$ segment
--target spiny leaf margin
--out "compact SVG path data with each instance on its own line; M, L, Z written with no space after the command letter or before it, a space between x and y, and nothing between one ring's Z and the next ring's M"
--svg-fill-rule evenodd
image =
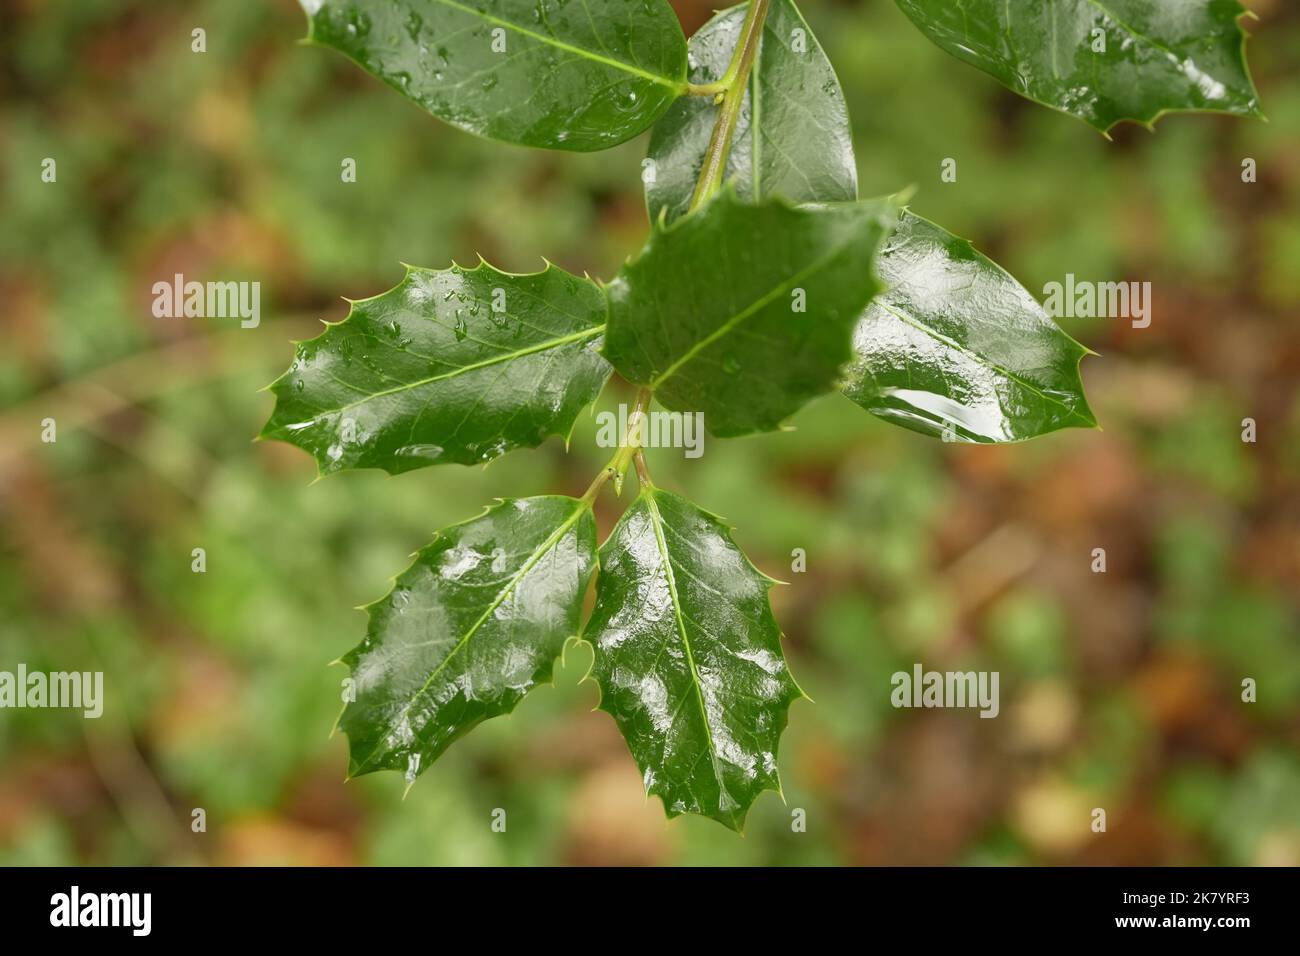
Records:
M285 441L314 455L319 477L350 468L379 468L393 475L434 464L485 462L516 447L535 447L553 433L567 441L581 409L594 401L613 371L599 354L606 310L603 292L589 277L577 277L545 260L545 268L535 273L506 273L480 258L477 266L436 270L406 265L404 279L387 291L361 300L349 300L349 315L310 340L296 341L294 364L266 388L276 396L276 405L258 438ZM558 325L551 339L538 339L527 347L476 359L470 350L477 344L505 350L507 344L488 341L514 322L516 339L525 326L523 313L508 304L515 292L543 304L531 318ZM399 440L401 417L412 409L381 409L370 421L345 420L344 411L419 390L430 393ZM397 388L374 388L371 392L338 376L328 364L337 352L348 366L355 359L373 377L397 380ZM525 388L507 380L505 390L499 389L503 368L478 394L459 391L506 362L517 372L540 370L541 376ZM496 290L501 290L508 307L500 320L492 318ZM471 337L465 313L481 314L490 324L479 321L477 334ZM451 372L431 374L431 364L415 369L413 359L450 366ZM428 353L409 352L408 347L418 336L427 339ZM336 396L336 386L364 397L347 402ZM550 378L557 356L565 361L561 376ZM379 368L374 359L383 349L387 366ZM457 424L448 428L436 417L445 414ZM447 355L467 359L458 366ZM529 332L544 331L528 323ZM432 412L433 424L422 422Z
M594 650L589 675L601 691L598 708L614 717L642 773L646 792L660 796L669 819L687 813L701 814L741 833L749 809L764 789L782 793L776 757L792 701L806 696L790 674L781 645L782 636L771 610L768 593L775 581L757 569L736 544L723 519L670 492L646 484L601 547L596 604L581 636ZM684 542L688 533L700 538L674 556L665 529ZM729 686L717 679L706 682L699 675L716 676L719 664L735 667ZM686 716L696 724L679 733L675 721ZM708 755L711 774L695 773ZM657 669L664 661L676 669L662 676ZM734 712L747 705L751 709L739 719ZM674 690L680 698L669 714ZM736 739L744 734L753 748ZM637 670L653 655L649 668Z

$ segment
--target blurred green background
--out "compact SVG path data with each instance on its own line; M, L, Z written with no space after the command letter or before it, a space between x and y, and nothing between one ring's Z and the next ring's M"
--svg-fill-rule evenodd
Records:
M345 740L329 738L345 670L326 666L363 635L361 612L438 526L475 516L493 496L581 491L606 457L584 416L571 444L514 452L485 468L437 467L395 478L359 471L312 484L313 462L294 447L251 441L273 404L260 389L291 361L291 343L401 278L400 260L437 268L481 254L505 270L536 270L541 258L608 278L647 233L638 175L646 137L605 153L573 156L488 143L439 124L332 52L299 45L304 19L293 2L0 1L0 647L0 669L104 669L108 707L98 722L58 711L0 711L0 864L1031 863L1300 864L1300 95L1300 5L1254 0L1249 55L1270 123L1196 114L1165 117L1154 134L1130 125L1108 142L1080 122L1025 102L933 47L888 0L809 0L803 10L840 73L854 123L863 196L918 186L914 209L973 241L1035 291L1065 275L1153 282L1153 325L1064 320L1067 330L1102 354L1084 361L1084 377L1104 432L1066 431L1014 448L948 445L882 424L835 395L808 406L789 433L707 443L699 461L653 452L657 481L728 517L758 567L791 584L772 593L794 672L816 703L795 703L780 754L785 796L763 795L742 838L700 818L665 821L589 682L587 648L571 646L555 683L454 746L403 798L398 773L345 782ZM1000 670L1002 715L891 709L889 675L920 660L929 668ZM262 325L152 317L151 285L174 274L262 282ZM711 14L707 4L676 0L688 35ZM1242 677L1258 681L1259 703L1240 702ZM1091 807L1107 809L1107 833L1089 831ZM958 159L958 183L939 182L944 157ZM358 183L339 182L342 158L356 158ZM40 181L42 158L57 158L58 183ZM808 572L790 573L791 549L807 550ZM1242 158L1257 160L1259 182L1241 183ZM207 573L190 572L192 548L207 549ZM58 442L40 443L43 418L57 419ZM192 28L207 30L207 53L190 52ZM618 515L609 494L598 513L606 531ZM1241 442L1244 417L1258 422L1258 443ZM1089 572L1096 547L1107 549L1107 573ZM807 811L807 833L791 832L791 809ZM489 828L496 807L508 810L506 834ZM208 830L191 833L191 810L202 807ZM629 400L611 386L600 405Z

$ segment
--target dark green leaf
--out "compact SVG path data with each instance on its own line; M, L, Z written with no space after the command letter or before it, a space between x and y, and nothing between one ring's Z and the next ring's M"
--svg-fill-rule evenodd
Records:
M951 440L986 443L1022 440L1065 427L1095 427L1096 423L1083 392L1078 365L1088 350L1061 331L1029 292L1002 269L974 250L971 244L906 211L878 257L878 270L887 288L868 307L854 334L855 360L846 373L845 394L868 411L892 423Z
M309 40L341 52L440 119L477 135L528 146L581 151L605 149L631 138L651 125L685 89L686 45L677 17L664 0L300 0L309 17Z
M381 769L399 769L412 781L454 741L485 719L510 712L532 687L550 681L552 668L568 637L577 635L583 599L595 562L596 530L589 503L561 495L503 501L479 517L441 531L396 580L391 594L368 607L369 625L365 640L341 659L351 668L355 700L346 705L338 724L349 735L351 777Z
M314 455L322 474L353 468L377 467L394 474L437 463L474 463L488 460L510 449L540 444L549 434L567 435L580 409L595 399L611 371L598 352L606 305L597 285L552 266L535 274L509 275L482 263L474 269L425 270L410 267L401 284L376 297L354 302L348 318L298 346L293 366L270 387L278 402L261 436L293 443Z
M772 0L727 162L725 177L735 183L738 194L752 201L778 194L796 202L852 200L856 198L856 170L846 104L833 68L792 0ZM653 129L649 151L654 176L646 175L646 197L652 220L665 208L670 222L687 212L719 109L707 96L678 99ZM691 81L702 85L716 82L724 74L739 38L748 3L720 12L690 39Z
M1073 115L1104 132L1121 120L1132 120L1149 126L1166 111L1202 110L1260 116L1258 98L1246 64L1243 33L1237 22L1246 9L1236 0L1039 0L1010 3L1005 0L896 0L905 14L942 49L988 73L1023 96Z
M659 401L672 410L703 413L705 426L716 436L733 436L776 428L810 399L833 388L838 371L851 355L851 332L862 310L879 287L872 270L876 251L898 213L887 201L794 208L777 198L748 205L728 187L706 206L668 226L657 225L640 256L626 265L607 289L610 307L604 354L627 380L652 388Z
M767 594L772 582L749 563L720 519L674 494L646 486L601 548L596 607L583 635L595 647L592 673L601 690L600 708L614 716L642 772L647 792L661 795L667 814L700 813L739 831L751 804L764 789L780 790L776 753L790 702L802 695L787 668Z

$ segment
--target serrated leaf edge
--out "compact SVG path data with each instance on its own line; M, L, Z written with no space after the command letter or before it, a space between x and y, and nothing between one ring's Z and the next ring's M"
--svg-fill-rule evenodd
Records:
M702 719L708 733L715 778L721 787L722 782L717 770L717 753L712 741L712 728L704 705L697 672L690 656L689 641L684 632L670 561L661 529L662 520L656 505L651 502L657 546L669 580L678 632L691 662L692 683L700 706ZM776 793L786 803L779 767L775 770L775 786L763 786L748 806L742 808L738 819L733 811L730 823L718 816L687 811L674 811L660 792L645 790L647 801L652 794L660 799L666 818L671 819L687 815L697 815L721 823L743 837L745 819L761 793L769 791ZM773 585L786 583L767 575L756 566L745 552L733 539L731 532L736 530L717 514L679 495L702 514L716 522L749 569L764 583L769 594ZM592 676L595 665L595 643L587 635L588 618L575 640L588 645L592 650L592 660L578 685L590 682L596 687L597 701L591 710L604 712L613 717L613 713L605 708L603 689L599 681ZM813 700L799 684L789 667L783 645L785 636L773 613L773 622L777 623L778 641L783 661L786 666L785 673L798 695L785 703L787 722L789 706L798 699ZM612 538L641 497L651 498L662 490L649 484L642 486L637 499L633 500L601 546ZM779 757L780 733L773 748L773 758ZM601 572L598 547L597 575Z
M350 307L347 315L336 323L321 319L324 330L310 339L289 339L294 348L319 341L332 329L343 325L356 314L356 307L381 299L402 289L416 273L435 274L450 272L472 275L482 270L507 278L526 279L545 275L554 270L576 279L580 278L542 256L544 267L538 271L515 273L499 269L488 262L480 255L478 264L468 268L460 265L453 259L447 269L416 266L403 262L404 275L396 284L384 291L359 299L341 297ZM379 396L396 393L456 376L471 371L578 341L597 338L605 332L608 321L587 329L459 368L451 372L430 377L371 394L355 403L321 411L338 412ZM330 475L346 471L381 470L393 477L398 473L381 466L354 467L325 471L319 456L283 437L284 426L271 430L271 424L279 405L280 392L276 389L293 371L292 366L257 391L275 394L277 401L261 431L254 437L254 441L281 441L310 454L317 468L311 485ZM603 285L584 271L581 279L591 283L601 294L603 310L607 321L609 306ZM549 430L546 434L562 438L567 448L577 422L576 415L567 432ZM601 352L597 352L609 368L605 378L606 384L615 370ZM533 444L518 447L538 447Z

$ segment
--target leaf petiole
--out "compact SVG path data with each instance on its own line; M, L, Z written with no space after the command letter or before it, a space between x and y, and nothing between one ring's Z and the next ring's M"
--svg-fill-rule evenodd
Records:
M638 448L635 453L634 460L639 482L643 488L654 487L652 483L642 449Z
M593 503L606 481L613 477L616 496L621 494L622 483L628 466L635 457L638 476L644 485L649 482L649 474L637 439L640 434L640 422L647 412L652 394L651 389L642 387L638 392L633 410L628 419L627 429L620 447L593 480L581 500L589 505Z
M704 84L688 84L687 89L687 95L694 96L704 96L713 97L727 92L729 85L724 75L724 78L712 83Z

